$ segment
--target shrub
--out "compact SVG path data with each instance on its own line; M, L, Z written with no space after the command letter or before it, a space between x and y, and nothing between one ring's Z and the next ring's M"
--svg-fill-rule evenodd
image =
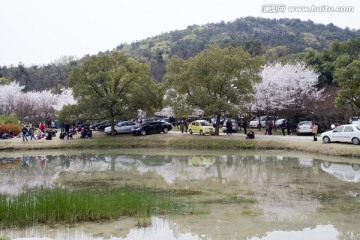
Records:
M14 133L19 134L22 128L22 126L18 124L10 123L1 123L0 126L0 133L5 133L10 131L11 132L16 132Z

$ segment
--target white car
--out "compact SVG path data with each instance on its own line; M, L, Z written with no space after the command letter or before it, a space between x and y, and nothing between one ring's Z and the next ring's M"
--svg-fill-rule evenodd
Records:
M281 128L281 124L285 121L287 120L284 119L277 119L275 122L275 127L277 128Z
M114 127L114 131L115 129L116 134L125 133L132 133L132 129L135 128L137 128L141 125L131 121L125 121L117 123ZM104 131L107 134L111 134L111 126L105 128Z
M349 142L359 146L360 142L360 125L352 124L347 124L345 125L341 125L337 127L330 131L325 132L320 135L324 143L339 142Z
M354 116L350 118L349 121L350 124L360 124L360 116Z

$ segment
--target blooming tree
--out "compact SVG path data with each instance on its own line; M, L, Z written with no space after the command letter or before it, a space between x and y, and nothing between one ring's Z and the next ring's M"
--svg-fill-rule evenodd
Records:
M55 112L61 110L64 105L76 103L72 95L72 91L69 89L63 89L61 94L54 94L50 91L46 90L39 92L22 92L25 86L21 86L17 83L13 82L6 85L0 85L0 114L11 115L9 114L14 114L22 120L31 121L39 121L43 120L52 119L55 117Z
M20 86L18 83L14 82L4 85L0 85L0 114L10 115L13 111L16 99L22 94L22 90L24 89L24 86Z
M285 64L277 63L273 65L266 65L261 73L262 82L255 85L255 90L254 101L251 107L251 111L261 111L267 114L275 114L280 110L302 111L306 108L309 101L318 100L320 97L320 92L315 87L319 75L311 69L306 67L305 63L301 62L298 62L294 64Z

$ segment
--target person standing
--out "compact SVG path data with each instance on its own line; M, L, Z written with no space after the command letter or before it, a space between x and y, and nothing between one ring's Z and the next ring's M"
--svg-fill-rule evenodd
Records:
M185 118L184 123L185 132L187 133L188 129L188 122L187 118Z
M270 126L269 121L270 120L266 119L265 124L265 135L270 134L270 130L269 132L270 129Z
M242 124L242 128L244 129L244 134L247 135L247 131L248 125L245 119L244 120Z
M269 135L272 135L272 131L274 124L273 120L271 118L269 121Z
M180 130L182 134L184 131L185 125L183 120L181 120L180 123Z
M232 123L231 118L229 118L226 123L226 129L227 135L232 134Z
M42 122L40 122L39 128L42 133L45 133L45 124Z
M287 135L291 135L291 123L289 119L286 120Z
M65 135L67 138L68 139L69 139L70 127L70 126L67 122L65 125Z
M280 126L282 131L283 136L285 136L286 123L285 120L283 120Z
M317 141L318 126L314 121L312 128L312 132L314 137L313 141Z
M22 133L22 138L24 143L25 141L28 142L27 135L26 137L28 130L26 126L24 126L21 131Z

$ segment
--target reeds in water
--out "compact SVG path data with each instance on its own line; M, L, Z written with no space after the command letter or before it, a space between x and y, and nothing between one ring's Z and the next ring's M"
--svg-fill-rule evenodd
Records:
M140 225L147 224L152 214L163 213L176 209L177 204L168 193L157 193L147 189L133 189L129 187L112 190L72 190L59 188L30 190L22 193L16 196L0 195L0 228L15 227L23 227L38 224L73 223L80 221L89 221L112 220L116 219L122 216L133 216L138 217Z

